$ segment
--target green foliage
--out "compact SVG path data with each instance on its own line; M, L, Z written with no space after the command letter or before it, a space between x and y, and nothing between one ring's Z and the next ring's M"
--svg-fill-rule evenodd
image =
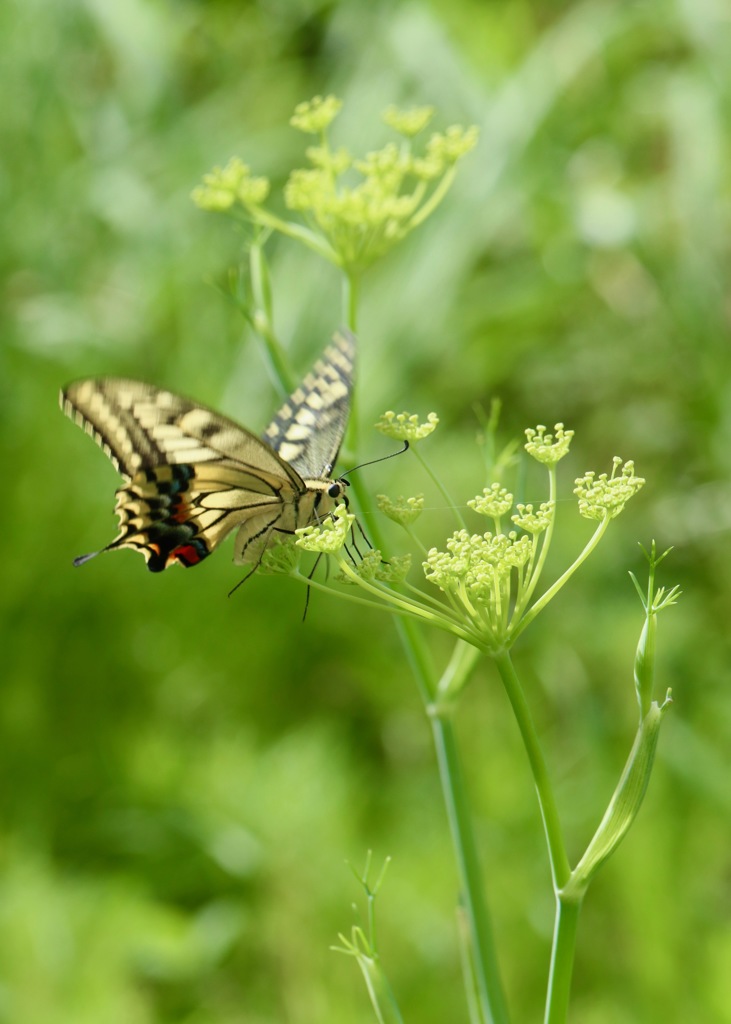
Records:
M386 105L434 104L446 121L478 124L481 137L444 204L363 280L359 418L368 423L386 407L439 411L431 456L453 494L475 494L486 482L491 447L474 448L481 421L473 408L500 394L507 437L529 422L568 422L576 431L565 479L631 452L648 483L581 573L516 646L515 655L528 675L573 852L584 850L623 763L635 716L626 687L639 620L622 578L625 566L643 576L637 538L675 545L672 569L686 596L670 630L660 625L660 663L675 695L642 816L590 892L575 979L575 1019L587 1022L729 1020L731 937L727 921L729 693L728 416L731 368L728 342L730 27L720 4L428 4L385 7L345 4L69 4L13 0L0 9L7 99L0 117L1 191L3 533L1 754L3 775L0 1015L9 1021L96 1024L121 1020L214 1024L367 1020L369 1009L346 958L328 950L348 921L353 887L342 856L360 864L367 847L394 860L379 900L380 947L406 1020L452 1020L460 981L453 875L428 733L393 637L376 613L314 595L303 627L301 589L261 574L226 599L238 576L224 553L194 570L151 577L132 553L74 570L70 559L111 535L114 474L62 418L54 399L61 383L96 373L130 374L192 394L257 430L269 420L278 399L230 297L227 268L238 260L239 241L224 221L197 213L188 196L207 169L237 153L280 194L303 141L286 120L304 96L337 92L353 114L335 124L352 152L388 144L377 117ZM534 799L520 770L518 739L494 678L480 675L455 723L468 760L481 858L498 885L495 912L516 1019L537 1019L543 1001L551 916ZM335 275L283 240L269 251L279 331L299 372L330 336L339 299ZM422 473L405 458L360 471L369 493L425 491ZM431 547L454 527L435 488L427 491L419 526ZM555 534L551 558L563 565L590 523ZM543 500L529 471L515 495L527 507ZM388 530L374 500L363 521ZM375 433L360 440L376 456L384 450Z

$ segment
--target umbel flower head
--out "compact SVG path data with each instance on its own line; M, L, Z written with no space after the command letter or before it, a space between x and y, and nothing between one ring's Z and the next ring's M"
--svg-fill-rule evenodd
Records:
M399 613L431 623L494 655L504 652L562 588L599 543L608 526L645 482L635 475L633 462L615 458L611 474L588 472L574 483L581 515L596 521L593 533L574 560L542 593L538 590L556 524L558 508L567 507L557 501L557 464L567 453L573 433L558 425L550 435L543 426L527 432L526 451L543 466L548 481L549 499L537 505L518 503L500 482L494 482L466 503L473 516L482 519L482 531L472 532L464 526L452 533L441 547L432 546L421 564L426 580L441 591L441 599L421 592L407 581L410 557L382 556L379 550L360 551L347 543L356 519L343 503L321 521L296 530L296 549L334 556L339 566L338 581L351 584L366 592L350 599L389 604ZM386 413L378 426L390 436L413 442L429 434L437 422L433 413L423 424L412 413ZM394 499L378 496L378 509L413 535L412 527L424 507L423 495ZM293 552L285 549L272 567L292 572ZM484 530L485 518L491 527Z
M435 429L439 423L438 415L431 411L424 422L420 422L418 415L406 412L396 413L392 411L386 411L375 424L377 430L389 438L399 441L406 441L412 445L430 435Z
M614 457L611 475L602 472L598 477L594 471L590 471L575 481L574 493L579 497L579 512L583 517L601 521L614 518L622 512L628 500L641 489L646 480L635 475L633 461L624 462L618 457Z
M484 488L482 496L478 496L468 501L467 505L481 515L490 517L496 520L503 516L512 508L513 500L513 495L496 482L488 488Z
M507 580L514 569L523 567L528 563L531 552L530 538L511 532L508 536L487 532L481 535L471 535L465 530L458 530L446 542L446 553L432 547L423 566L426 578L446 592L458 595L468 606L473 604L488 605L499 595L500 585Z
M431 548L423 564L425 578L443 592L451 614L482 644L492 651L508 647L525 627L551 600L599 542L610 520L617 516L645 481L635 475L633 463L615 459L611 475L588 472L576 482L575 492L578 496L581 516L599 521L594 534L570 567L538 598L534 598L553 534L556 517L557 464L567 453L574 433L557 424L552 435L542 426L527 431L526 450L547 472L551 497L536 507L532 504L518 504L513 508L513 495L499 483L494 483L466 504L476 513L492 520L495 529L479 534L460 528L446 542L445 549ZM502 522L507 515L517 530L503 531Z
M477 129L452 126L442 133L433 133L420 153L414 151L414 138L427 126L433 114L432 108L422 107L403 112L392 106L384 113L384 122L401 137L399 144L392 142L359 158L343 147L333 148L328 133L343 104L333 96L319 97L298 105L290 122L294 128L318 140L305 151L309 165L291 171L283 194L287 208L301 216L303 222L283 220L265 207L270 185L265 178L253 177L248 166L237 158L204 176L203 184L193 191L192 198L202 209L235 213L262 227L297 238L355 277L427 218L444 197L454 179L458 162L477 144Z
M556 465L568 452L571 441L574 435L574 431L564 429L563 423L557 423L554 428L555 434L546 433L547 428L539 424L535 429L529 428L525 430L527 441L524 447L527 452L537 461L547 466Z
M518 590L522 589L531 565L534 549L531 537L511 531L508 535L497 533L469 534L466 529L457 530L447 541L445 552L432 547L423 564L426 579L443 591L452 607L469 620L471 630L477 633L489 646L496 648L506 643L514 598L511 593L513 576L517 574Z
M376 496L377 508L393 521L403 526L410 526L418 519L424 509L424 495L420 494L406 498L402 496L392 499L386 495L380 494Z
M322 554L337 554L344 546L355 521L355 516L347 510L346 504L339 504L331 514L321 522L309 525L295 530L296 545L303 550Z
M353 565L341 570L336 579L340 582L351 584L356 584L360 581L377 581L393 585L402 583L408 573L411 566L411 558L409 554L398 556L391 556L388 562L384 561L381 552L376 549L370 549Z
M203 177L203 185L193 190L192 197L198 206L205 210L223 212L229 210L236 202L247 209L255 209L265 202L269 193L269 181L265 178L252 176L250 167L237 157L233 157L223 168L217 166Z

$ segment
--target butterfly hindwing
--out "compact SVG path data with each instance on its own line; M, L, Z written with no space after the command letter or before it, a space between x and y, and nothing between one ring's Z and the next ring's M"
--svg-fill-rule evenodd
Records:
M230 420L193 401L135 380L104 378L75 382L60 395L63 411L96 440L125 479L117 494L116 510L120 521L120 534L104 550L128 547L143 553L150 571L159 571L172 564L195 565L213 551L229 532L238 527L235 561L258 561L277 533L288 533L327 514L343 485L328 478L346 426L352 375L344 377L345 359L336 339L310 374L289 401L293 424L284 425L279 446L267 443ZM305 438L302 427L319 400L327 439L318 445ZM276 448L295 443L284 435L296 422L299 459L293 464ZM328 454L331 461L316 474L307 473L310 455L318 460ZM335 413L330 416L326 382L333 381ZM350 335L345 349L354 352L354 339ZM282 409L266 434L283 419ZM318 433L316 415L309 434ZM300 410L303 401L309 412L303 417Z

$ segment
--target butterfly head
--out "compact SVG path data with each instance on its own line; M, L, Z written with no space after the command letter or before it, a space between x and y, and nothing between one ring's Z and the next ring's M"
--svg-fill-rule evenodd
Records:
M347 506L348 503L346 491L350 482L343 478L342 478L329 482L326 492L328 497L334 501L341 498Z

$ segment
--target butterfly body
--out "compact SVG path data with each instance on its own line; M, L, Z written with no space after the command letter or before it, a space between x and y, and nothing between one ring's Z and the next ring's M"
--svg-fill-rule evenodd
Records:
M206 558L232 530L237 529L234 561L256 563L277 537L325 517L342 497L346 482L329 479L347 423L355 353L355 337L342 330L264 432L264 440L205 406L143 382L121 378L103 378L78 381L61 393L61 409L98 443L125 479L115 498L120 534L104 550L127 547L143 553L149 570L157 572L177 562L189 568ZM77 565L91 557L82 555Z

